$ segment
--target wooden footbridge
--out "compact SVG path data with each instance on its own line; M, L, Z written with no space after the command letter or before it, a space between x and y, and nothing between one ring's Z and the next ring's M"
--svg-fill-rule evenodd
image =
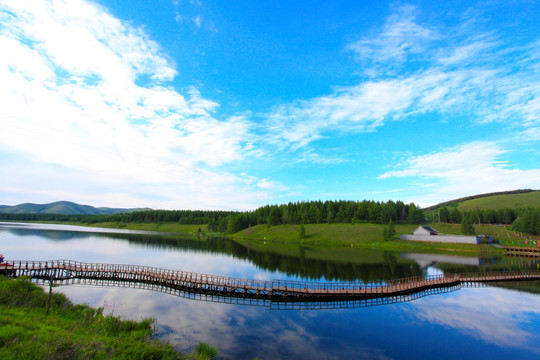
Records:
M531 281L540 280L540 270L482 273L446 274L442 275L407 278L374 282L316 282L285 280L254 280L211 275L145 266L114 264L89 263L67 260L54 260L50 261L11 261L0 265L0 272L12 277L27 276L31 278L60 284L75 279L83 279L100 281L134 283L159 286L191 293L208 294L226 297L237 297L278 300L324 301L329 299L336 300L347 300L391 297L415 293L432 289L447 288L459 286L475 286L475 284L505 281Z
M540 246L539 248L529 247L504 247L505 251L506 251L506 255L517 256L523 256L540 257Z

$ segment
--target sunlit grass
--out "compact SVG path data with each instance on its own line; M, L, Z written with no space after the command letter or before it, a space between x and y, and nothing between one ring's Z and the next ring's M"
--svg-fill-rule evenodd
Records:
M470 244L434 243L399 240L399 234L411 234L419 225L407 224L395 224L397 234L388 241L384 241L383 232L386 225L367 223L343 224L337 224L305 224L306 236L302 239L298 239L299 225L283 225L271 227L260 225L241 231L232 237L240 242L247 243L262 249L270 247L283 251L289 246L299 244L310 247L333 248L333 252L345 253L345 251L338 251L339 248L347 248L347 253L360 253L366 249L402 252L430 252L453 251L470 252L497 251L489 246ZM447 234L461 234L459 224L431 224L438 230Z
M51 301L50 314L46 314L46 306L48 295L40 288L25 278L11 279L0 276L0 339L0 359L183 359L169 344L160 342L152 337L154 320L150 319L139 321L123 320L118 317L103 316L100 309L94 309L84 305L74 305L62 294L54 293ZM199 357L199 350L185 356L190 359L211 359L217 354L217 350L205 344L200 346L203 356Z

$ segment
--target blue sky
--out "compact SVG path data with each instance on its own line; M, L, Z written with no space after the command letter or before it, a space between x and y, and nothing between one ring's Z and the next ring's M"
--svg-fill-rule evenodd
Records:
M146 206L165 209L253 209L262 205L307 200L400 200L425 206L467 195L524 188L540 189L540 24L534 16L540 12L539 1L364 2L360 1L107 1L92 2L79 0L37 1L1 0L0 13L0 204L68 200L97 206L128 207Z

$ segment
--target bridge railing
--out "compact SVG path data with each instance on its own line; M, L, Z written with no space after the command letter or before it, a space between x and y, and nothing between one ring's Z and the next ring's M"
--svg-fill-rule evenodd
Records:
M402 291L412 288L452 284L458 282L493 281L505 279L522 279L529 276L535 276L540 277L540 270L532 270L493 272L462 273L412 277L381 281L331 282L300 281L294 280L255 280L213 275L160 268L156 267L124 264L88 263L64 259L43 261L18 260L8 261L14 270L27 270L60 269L79 272L127 274L129 276L142 276L151 281L162 281L190 285L201 285L214 287L233 288L254 291L269 291L273 290L302 293L337 294L358 294L363 292L380 293ZM7 268L3 264L0 269Z
M90 263L70 260L53 260L41 261L13 260L8 262L12 264L14 269L19 270L61 269L78 272L121 273L126 274L147 276L149 278L167 280L175 280L204 285L217 286L223 286L260 291L270 291L272 288L272 282L267 280L256 280L205 274L203 273L188 272L177 270L173 270L147 266L124 264Z
M320 293L347 293L378 292L382 293L392 291L406 290L411 287L418 286L435 285L444 282L450 282L449 280L454 278L447 275L435 275L431 276L424 276L404 278L392 280L371 281L367 282L360 281L352 282L311 282L291 280L273 280L273 289L303 293L317 292Z
M521 279L525 277L529 277L540 276L540 270L514 270L510 271L488 272L462 273L454 274L454 276L462 281L473 281L477 280L480 281L501 280L506 278L511 279Z

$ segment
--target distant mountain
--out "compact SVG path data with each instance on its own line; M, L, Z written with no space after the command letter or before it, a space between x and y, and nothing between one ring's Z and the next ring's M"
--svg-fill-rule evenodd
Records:
M457 207L461 211L477 210L478 209L485 210L489 209L496 210L506 208L510 208L512 209L531 206L536 207L540 206L540 190L523 189L525 190L518 190L502 192L482 194L456 199L425 208L423 210L429 211L444 207Z
M133 208L129 209L117 208L109 208L103 207L97 208L92 206L79 204L67 201L60 201L46 204L40 204L26 203L13 206L0 205L0 213L22 214L23 213L52 214L75 215L106 215L131 212L153 210L148 208Z

